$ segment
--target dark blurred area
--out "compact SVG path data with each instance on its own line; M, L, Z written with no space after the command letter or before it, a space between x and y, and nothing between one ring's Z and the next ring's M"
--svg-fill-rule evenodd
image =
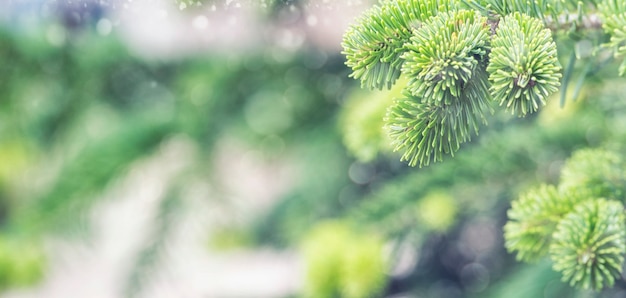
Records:
M496 113L484 130L452 158L423 169L406 167L390 149L382 128L386 105L399 91L363 91L351 77L341 52L341 36L355 16L372 4L367 1L168 1L16 1L0 3L0 232L0 287L6 297L505 297L622 297L626 292L622 281L613 289L594 296L582 296L563 283L547 262L520 264L503 247L502 230L510 200L529 184L556 181L563 161L577 148L602 145L617 146L624 141L625 83L600 72L583 89L579 98L562 108L554 98L541 114L523 120Z

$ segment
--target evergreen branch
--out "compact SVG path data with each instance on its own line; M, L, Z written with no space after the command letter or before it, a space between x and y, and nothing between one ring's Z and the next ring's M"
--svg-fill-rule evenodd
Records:
M412 166L428 166L431 161L442 161L444 154L454 155L462 143L470 140L472 131L478 133L479 122L486 123L484 112L488 109L488 103L486 98L482 96L486 91L486 78L479 77L467 84L466 89L460 98L449 104L436 105L413 95L405 90L404 98L398 99L388 110L385 120L387 129L392 140L392 145L395 151L404 151L401 159L407 161Z
M563 273L563 280L578 288L599 290L606 286L613 286L615 277L620 276L626 250L626 232L624 208L621 202L624 184L624 164L618 155L601 149L576 151L561 170L561 182L559 187L544 186L531 190L512 203L509 213L509 222L504 226L506 246L509 251L517 251L517 258L525 261L535 260L548 252L554 263L554 269Z
M390 237L411 231L411 233L427 231L427 226L417 225L406 217L407 206L412 206L434 189L445 189L455 194L454 198L464 214L475 208L479 209L485 204L476 200L478 195L468 189L466 185L491 184L489 193L480 192L479 196L488 203L497 200L503 194L511 193L512 185L528 183L537 179L537 169L545 165L545 159L536 157L541 154L550 154L550 160L561 160L565 158L564 154L574 147L584 146L588 141L588 128L602 119L601 124L612 123L612 118L597 112L593 112L595 116L561 118L549 127L535 125L528 120L514 125L503 126L501 130L490 129L481 133L480 142L473 142L455 154L454 159L435 166L414 171L403 171L399 177L383 182L372 192L360 201L358 207L351 211L351 218L363 225L373 225ZM582 101L582 107L588 113L594 111L588 101ZM503 123L503 119L493 124L499 128ZM584 195L573 192L572 195ZM570 195L568 191L562 195ZM515 176L514 181L509 178Z
M487 75L484 62L488 49L489 30L485 18L481 17L473 11L463 11L443 13L433 17L416 30L410 44L405 45L406 52L403 57L406 61L402 71L410 78L404 92L405 98L398 100L389 108L386 121L395 151L403 150L402 160L407 160L411 166L427 166L432 161L441 161L444 154L454 154L462 143L470 140L472 130L477 134L479 122L487 123L484 115L488 107L489 96Z
M473 11L462 10L455 12L442 13L432 18L416 31L410 42L405 46L406 52L402 57L406 60L401 71L409 78L408 90L415 96L420 96L425 101L435 105L444 104L449 105L461 97L465 87L478 71L485 71L479 69L479 65L487 55L489 48L489 31L486 18L482 17Z
M490 80L492 84L491 93L493 97L500 100L500 105L506 105L506 109L520 117L537 111L539 107L546 104L545 98L558 90L561 68L557 58L556 45L552 39L550 31L544 28L542 23L537 19L519 13L515 13L504 18L500 23L492 42L492 51L489 57L490 61L487 70L490 74Z
M508 213L509 221L504 227L505 245L509 252L517 252L517 259L524 261L534 261L546 255L548 251L549 246L552 236L557 224L561 218L573 210L577 203L590 198L585 193L569 193L562 196L553 185L541 185L528 191L513 202L511 208Z
M575 211L569 214L558 224L550 250L550 255L554 263L553 268L563 274L563 281L567 281L570 285L585 289L599 290L606 286L613 286L615 279L620 277L624 260L623 254L626 250L626 227L624 223L624 209L620 202L598 199L585 202L576 207Z
M390 88L400 76L402 63L405 61L401 58L404 51L404 44L409 41L415 29L419 27L421 22L443 10L451 9L454 5L454 0L429 0L422 3L409 0L401 0L397 1L387 1L366 11L345 33L342 44L343 50L342 54L346 55L346 65L354 71L350 76L360 80L363 87L374 89Z

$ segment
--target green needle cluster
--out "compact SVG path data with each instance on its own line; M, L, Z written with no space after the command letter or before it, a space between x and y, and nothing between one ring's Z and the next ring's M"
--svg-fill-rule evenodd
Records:
M489 40L489 28L485 25L488 20L474 11L460 10L462 11L443 13L431 19L429 23L419 28L411 38L411 42L405 46L407 52L402 56L405 60L403 71L409 79L407 88L413 95L422 97L426 101L438 105L442 103L449 105L461 98L468 83L472 79L476 79L476 72L484 72L480 65L487 55Z
M512 201L512 206L508 213L509 221L504 227L505 239L505 246L510 251L517 251L517 260L528 261L535 261L547 254L552 235L561 217L573 210L576 203L585 197L573 195L561 195L553 185L547 185L543 184L538 187L532 189L521 195L518 200Z
M388 110L385 120L387 124L386 127L390 134L394 150L403 151L402 160L408 161L409 165L427 166L432 161L441 161L444 154L452 154L459 149L461 143L471 140L471 130L477 131L479 123L485 121L482 112L487 104L483 101L474 102L465 98L455 101L448 105L444 104L438 105L422 101L422 99L414 96L406 91L403 98L397 99Z
M456 1L420 0L384 0L363 14L345 34L343 44L346 63L353 71L351 76L360 80L363 87L383 89L392 87L401 78L402 95L388 106L384 119L384 125L393 147L410 166L426 166L456 152L478 132L480 124L486 124L486 114L496 105L516 116L523 117L538 111L559 88L567 89L576 61L594 61L611 55L600 55L603 46L609 48L615 59L626 58L626 2L622 0L460 0ZM612 285L621 274L626 250L626 231L623 205L626 194L626 164L619 154L607 150L592 149L576 152L562 167L560 185L543 185L526 192L513 202L508 214L509 220L504 228L506 248L521 260L530 261L549 256L565 281L578 288L599 290ZM569 39L576 44L591 44L592 48L584 55L571 48L569 65L563 76L554 36ZM619 70L621 76L626 72L626 60L623 60ZM581 73L580 83L596 70Z
M527 114L536 112L540 106L546 105L546 98L551 94L557 91L560 85L561 69L557 57L556 45L552 39L550 31L544 28L540 20L518 13L513 13L500 21L496 34L492 41L492 50L490 54L490 62L487 70L490 74L492 96L514 114L521 117Z
M364 13L347 31L344 36L342 45L344 49L343 54L347 57L346 65L353 70L352 77L360 80L363 87L373 89L390 88L400 76L402 64L404 61L401 57L404 52L404 44L408 42L416 28L420 26L421 21L425 20L441 11L449 9L453 6L454 1L420 1L400 0L398 1L388 1L373 7Z
M545 185L532 189L512 202L512 206L508 213L509 219L504 228L505 245L510 252L516 252L518 260L533 261L549 254L554 270L561 272L563 280L578 288L600 290L605 287L612 286L621 273L626 251L626 226L622 190L624 186L622 179L612 179L612 177L623 177L626 166L614 152L601 149L585 149L574 153L561 170L561 183L557 186ZM601 188L590 187L595 184Z
M520 117L535 112L546 103L546 97L559 90L561 71L551 33L539 18L519 13L497 16L498 10L505 11L518 7L484 2L471 3L449 0L401 0L397 1L384 1L367 11L347 30L342 43L347 64L352 70L351 76L361 81L362 87L373 89L391 88L402 75L405 79L404 97L396 100L388 109L385 124L393 146L411 166L426 166L435 161L442 161L444 155L452 155L459 149L461 144L470 140L472 133L478 133L479 122L486 124L486 112L492 111L491 102L496 101ZM533 6L539 13L546 4L542 2Z
M588 201L578 206L575 211L567 215L559 224L554 235L554 240L550 248L550 254L554 264L553 268L563 273L563 280L578 288L599 290L606 286L613 286L615 279L620 277L624 260L623 254L626 250L626 230L623 204L618 202L601 199Z

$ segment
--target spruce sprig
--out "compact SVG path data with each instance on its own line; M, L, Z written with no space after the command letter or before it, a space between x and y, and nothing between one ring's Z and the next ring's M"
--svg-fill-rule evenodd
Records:
M486 58L489 47L489 28L486 24L487 20L473 11L461 10L456 12L442 13L432 17L415 31L410 43L405 46L406 52L403 56L405 60L402 71L410 79L404 92L404 98L398 100L390 107L385 120L395 150L404 152L401 159L408 161L409 165L428 166L431 162L442 161L445 154L453 155L460 148L460 144L471 140L471 133L478 133L478 128L481 123L486 124L485 114L490 111L489 102L490 101L488 75L486 71Z
M552 39L550 31L544 28L540 20L515 12L501 20L495 36L492 41L492 50L489 57L490 63L486 70L490 73L491 93L494 98L500 101L500 105L505 105L507 110L520 117L536 112L540 106L546 105L546 97L557 91L560 84L561 68L557 58L556 45Z
M345 34L343 44L346 63L353 71L351 76L361 81L363 88L390 88L401 75L406 77L405 98L399 99L388 110L385 122L395 150L402 151L402 160L408 161L411 166L425 166L434 161L441 161L446 154L453 155L459 148L461 144L470 140L472 131L477 134L479 122L486 124L485 115L487 110L491 111L490 102L494 99L519 116L534 112L545 103L548 96L558 90L561 69L557 59L556 47L550 33L539 19L515 12L499 21L500 16L489 14L489 19L478 11L461 9L461 4L453 0L430 0L426 1L400 0L382 2L366 12ZM505 12L518 6L501 6L483 1L473 6L487 5L483 9L498 9Z
M512 206L508 213L509 221L504 227L505 244L508 250L517 253L517 258L526 261L532 261L542 257L548 253L553 262L554 270L561 272L565 281L578 288L599 290L605 287L613 285L616 278L621 274L626 250L626 226L622 192L624 183L622 178L614 179L616 177L623 177L624 165L616 153L601 149L586 149L575 152L566 162L561 172L561 183L557 186L545 185L532 189L512 202Z
M347 59L346 63L353 71L350 76L360 80L363 87L373 89L391 88L401 74L401 68L404 61L401 57L405 50L403 45L408 42L416 29L420 26L421 22L441 11L452 9L455 4L454 0L440 1L435 0L423 1L401 0L397 1L387 1L373 7L364 13L345 33L342 44L343 52Z
M626 249L626 230L624 212L624 207L619 202L599 199L588 201L577 206L575 211L567 215L559 224L554 235L554 240L550 248L550 256L554 263L553 268L563 274L563 281L567 281L570 285L585 289L599 290L606 286L613 286L615 279L619 277L622 271L622 266Z
M486 57L489 47L489 29L486 25L487 19L472 11L463 10L455 12L442 13L434 17L420 28L416 30L409 43L405 47L406 51L402 57L405 61L402 71L410 78L407 88L413 95L422 97L426 101L436 105L445 104L449 105L461 97L469 81L476 78L476 72L485 72L478 67ZM489 97L485 93L482 97Z
M471 140L472 133L478 133L478 128L481 123L486 124L485 114L489 109L489 103L483 95L487 92L486 75L483 68L475 80L468 82L465 92L457 99L448 104L442 102L437 104L423 98L417 97L405 89L404 97L396 100L393 105L389 107L385 120L387 129L391 138L394 151L403 151L401 159L407 161L410 166L428 166L431 162L442 161L444 154L452 155L460 148L460 144Z
M577 203L589 197L579 195L572 193L564 195L560 194L556 187L543 184L524 193L516 200L512 202L512 206L508 213L509 221L504 227L505 241L506 248L511 252L517 252L516 259L524 261L535 261L547 254L552 235L558 223L562 217L572 211Z

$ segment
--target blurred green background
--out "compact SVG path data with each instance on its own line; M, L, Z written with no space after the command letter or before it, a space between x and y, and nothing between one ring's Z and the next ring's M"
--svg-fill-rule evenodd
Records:
M601 293L573 292L546 263L521 264L503 247L502 230L510 200L526 187L540 182L555 183L564 160L577 148L604 146L621 150L626 139L626 81L613 77L615 69L598 70L585 82L575 101L571 98L561 108L556 97L537 115L520 120L497 112L482 131L453 157L426 168L408 168L389 148L381 126L386 106L399 91L365 91L351 78L340 51L341 34L353 17L371 4L366 1L166 1L147 3L140 1L15 1L2 4L0 35L0 289L9 297L626 297L626 285L622 279L615 288Z

